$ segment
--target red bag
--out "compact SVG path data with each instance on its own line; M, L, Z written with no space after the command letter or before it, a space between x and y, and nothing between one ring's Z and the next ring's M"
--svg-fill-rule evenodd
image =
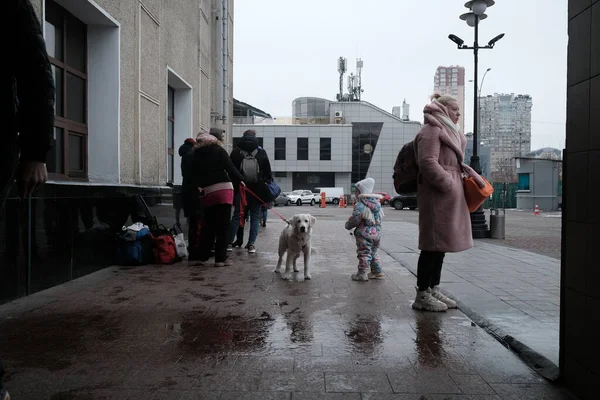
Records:
M154 242L154 250L155 262L158 264L171 264L178 261L177 251L173 235L168 234L164 234L153 238Z

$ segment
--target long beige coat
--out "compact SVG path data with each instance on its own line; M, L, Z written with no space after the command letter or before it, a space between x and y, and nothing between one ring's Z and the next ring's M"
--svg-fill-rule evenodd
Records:
M463 161L466 142L464 135L460 134L456 137L444 126L430 116L426 116L426 123L415 139L415 144L419 169L418 199L419 207L419 249L427 251L452 252L458 252L466 250L473 246L470 216L463 189L461 166Z

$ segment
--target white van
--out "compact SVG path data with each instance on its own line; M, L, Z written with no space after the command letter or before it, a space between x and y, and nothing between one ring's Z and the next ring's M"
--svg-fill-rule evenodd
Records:
M328 203L332 203L336 205L339 204L340 200L341 197L344 196L344 189L341 187L325 187L323 188L314 188L321 193L324 192L326 193L326 202Z

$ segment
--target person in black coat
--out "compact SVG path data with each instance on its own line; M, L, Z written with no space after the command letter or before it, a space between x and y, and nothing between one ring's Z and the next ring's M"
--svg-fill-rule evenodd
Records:
M234 198L234 188L243 183L243 178L222 146L222 142L214 136L204 132L198 136L196 145L194 149L191 169L192 173L191 178L194 186L201 194L201 202L204 209L204 218L200 236L199 260L202 265L209 259L211 250L215 242L215 266L220 267L229 265L227 258L226 251L228 244L228 232L232 206Z
M21 198L28 198L36 188L47 180L46 157L52 145L53 137L55 93L54 81L40 23L29 0L3 0L2 5L2 36L5 40L3 71L0 75L1 111L0 119L3 124L0 152L0 212L1 212L15 177ZM3 387L4 369L0 361L0 400L4 400L10 397Z
M199 259L200 240L200 236L202 224L203 212L201 203L200 203L198 190L193 185L194 183L192 178L193 172L193 168L194 147L196 144L196 140L188 137L178 150L181 157L181 165L182 179L181 192L179 195L181 198L179 207L183 209L184 215L187 219L188 223L188 240L189 244L188 249L188 260L195 261ZM179 220L176 214L177 222Z
M257 150L255 157L259 165L260 175L257 183L248 183L248 188L262 199L267 202L271 200L271 196L268 188L265 182L272 180L272 174L270 162L267 154L265 150L259 147L256 131L252 130L246 130L237 147L233 149L230 156L232 161L239 172L244 158L243 152L250 154ZM247 247L249 253L256 253L255 243L258 233L260 223L259 217L261 202L255 198L251 194L247 194L247 198L250 217L250 229ZM238 230L240 214L240 201L239 194L236 192L234 203L234 213L231 222L229 233L229 240L230 244L227 250L231 251L233 247L233 242Z

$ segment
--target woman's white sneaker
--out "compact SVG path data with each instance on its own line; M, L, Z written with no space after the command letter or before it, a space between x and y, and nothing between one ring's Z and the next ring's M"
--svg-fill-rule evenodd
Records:
M449 309L452 309L457 308L457 303L453 300L448 297L440 291L439 286L435 286L433 287L428 290L431 295L438 300L446 304Z
M420 310L438 312L442 312L447 310L448 306L444 303L435 298L427 291L420 291L416 287L416 296L415 300L412 305L412 309Z

